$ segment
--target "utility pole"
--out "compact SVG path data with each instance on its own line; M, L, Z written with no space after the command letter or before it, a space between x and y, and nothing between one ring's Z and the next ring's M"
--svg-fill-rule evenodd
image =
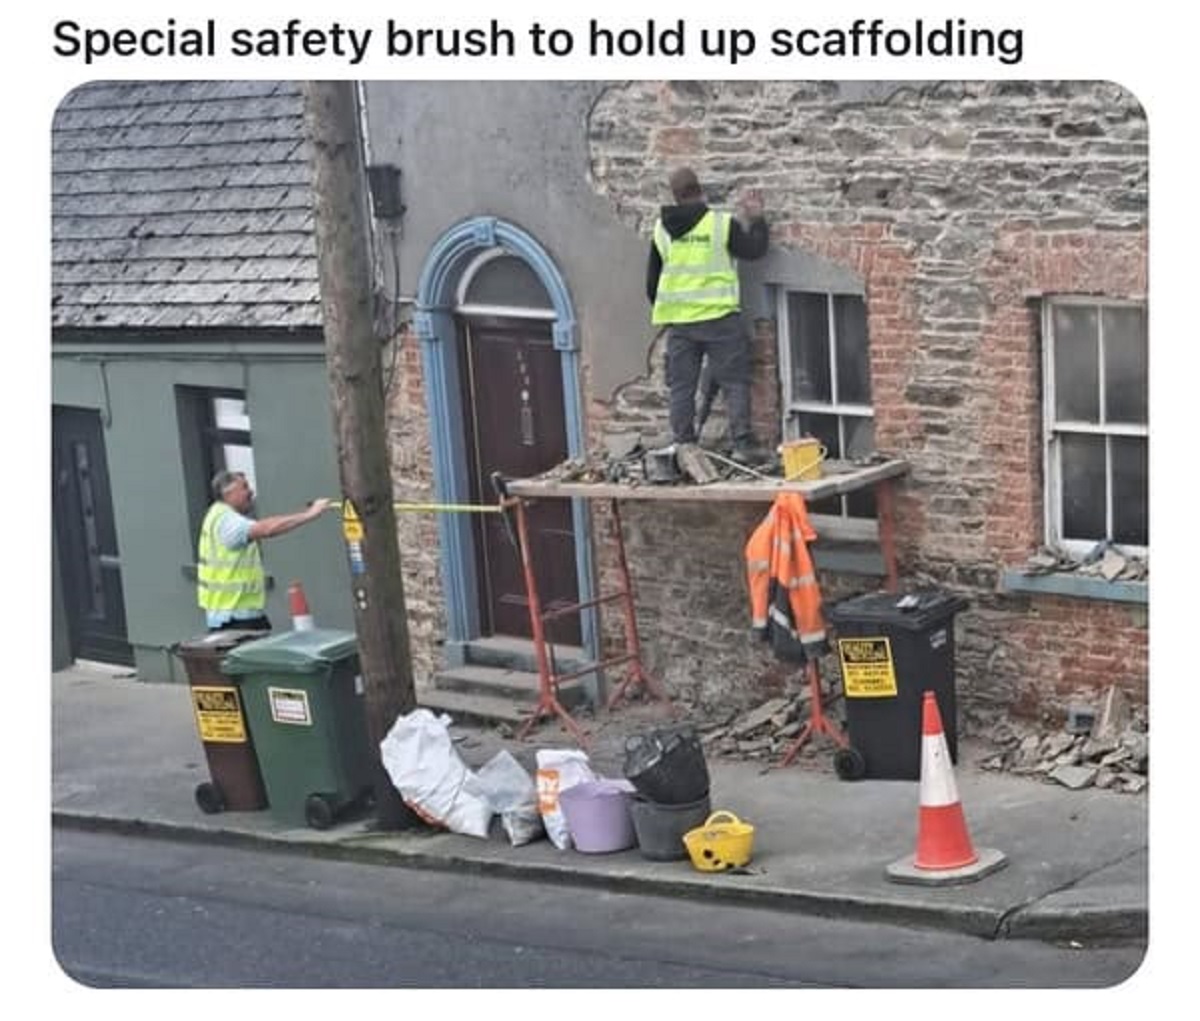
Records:
M373 291L356 84L351 81L304 82L304 122L312 159L315 231L329 383L343 498L354 508L344 507L360 661L365 681L366 716L375 765L374 794L379 829L408 829L416 820L395 789L379 758L379 744L397 717L415 706L408 631L390 471L386 452L384 394L380 349L373 327Z

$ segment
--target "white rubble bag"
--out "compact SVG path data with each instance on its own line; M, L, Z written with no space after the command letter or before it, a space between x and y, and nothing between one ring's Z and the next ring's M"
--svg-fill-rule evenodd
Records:
M573 844L565 817L559 803L559 793L581 782L596 780L597 776L592 770L585 752L575 749L543 749L536 752L537 769L536 776L539 809L547 834L554 845L561 850L569 850Z
M449 732L450 717L444 715L437 717L427 709L417 708L408 714L399 717L380 743L381 759L390 779L407 805L426 822L458 833L486 839L493 812L491 804L477 777L464 763L453 746Z
M537 789L533 779L511 753L503 749L477 770L476 776L487 796L494 812L500 816L502 825L513 846L522 846L546 835L539 809Z

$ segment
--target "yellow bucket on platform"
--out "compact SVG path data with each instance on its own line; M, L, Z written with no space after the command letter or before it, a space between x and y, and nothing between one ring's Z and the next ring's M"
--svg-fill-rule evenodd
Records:
M827 458L827 449L816 437L803 437L796 440L784 442L779 448L783 461L783 472L787 481L820 479L822 475L821 463Z
M684 834L683 841L693 865L698 871L713 872L744 866L751 860L753 846L754 828L751 824L743 822L733 813L726 811L718 811L709 815L703 826L691 830Z

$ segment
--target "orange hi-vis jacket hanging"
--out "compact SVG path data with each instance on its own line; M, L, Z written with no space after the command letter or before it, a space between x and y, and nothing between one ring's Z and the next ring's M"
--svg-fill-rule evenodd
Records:
M800 494L788 492L778 495L767 515L752 534L745 548L754 629L766 640L770 640L781 658L811 658L824 649L826 634L821 604L821 596L807 542L815 540L817 535L809 520L804 499Z

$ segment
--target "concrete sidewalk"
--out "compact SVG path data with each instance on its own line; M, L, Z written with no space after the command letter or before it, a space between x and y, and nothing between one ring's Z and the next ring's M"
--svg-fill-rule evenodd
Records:
M285 827L267 811L204 815L192 800L195 785L210 778L204 748L197 735L187 685L145 684L84 663L52 675L52 809L54 823L262 846L412 867L455 869L658 894L736 901L837 917L935 926L985 937L1088 941L1146 936L1148 917L1148 798L1099 790L1073 791L1031 779L982 771L960 762L954 775L975 846L1000 849L1009 859L1006 867L971 884L946 887L907 886L887 880L884 867L915 850L919 785L906 781L841 782L832 773L793 766L782 769L710 759L712 808L729 809L755 826L754 859L744 874L700 873L686 861L662 863L644 859L637 850L599 856L559 850L545 840L524 846L439 832L377 833L366 820L345 822L325 831ZM465 760L476 767L498 748L477 731L455 729ZM555 725L525 741L526 757L537 747L570 746ZM612 762L592 759L597 771L616 777Z

